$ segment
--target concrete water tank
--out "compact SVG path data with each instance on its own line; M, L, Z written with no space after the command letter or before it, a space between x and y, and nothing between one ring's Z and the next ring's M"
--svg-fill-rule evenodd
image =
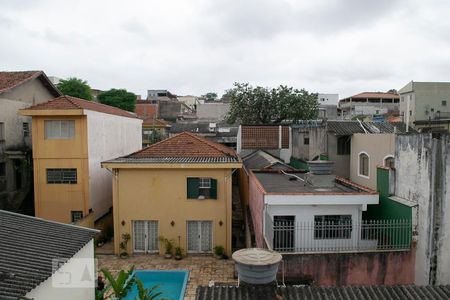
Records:
M239 276L239 280L251 284L267 284L276 280L276 276L279 264L282 259L282 256L276 252L258 248L249 248L236 251L232 255Z
M311 174L320 175L326 175L331 174L333 165L333 163L332 161L328 161L318 160L316 161L307 161L308 166Z

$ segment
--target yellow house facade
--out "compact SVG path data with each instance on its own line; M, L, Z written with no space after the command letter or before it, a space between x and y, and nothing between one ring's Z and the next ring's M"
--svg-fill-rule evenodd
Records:
M215 246L223 246L227 255L231 254L232 244L232 175L235 169L241 168L241 161L233 150L187 132L183 132L130 155L101 163L103 167L113 171L113 193L115 244L115 253L118 254L122 251L119 246L123 234L130 234L131 238L127 248L127 253L164 253L164 249L157 240L161 236L174 241L174 246L179 246L184 249L184 253L212 253Z
M66 223L77 223L89 216L90 221L82 223L93 227L93 222L109 212L112 206L111 179L112 174L101 168L100 161L139 149L141 145L140 127L142 122L133 115L120 109L67 96L61 96L48 102L42 103L20 111L21 115L32 116L32 134L34 186L35 216L46 219ZM111 144L111 140L117 141Z

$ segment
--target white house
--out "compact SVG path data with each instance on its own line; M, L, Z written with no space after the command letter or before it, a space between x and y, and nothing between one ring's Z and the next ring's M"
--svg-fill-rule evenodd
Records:
M0 235L2 239L0 246L0 299L61 300L95 299L95 285L97 273L94 256L94 246L93 237L100 231L91 229L60 223L0 210Z

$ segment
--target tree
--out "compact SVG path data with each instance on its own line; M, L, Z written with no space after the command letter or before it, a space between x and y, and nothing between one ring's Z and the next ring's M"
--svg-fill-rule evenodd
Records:
M209 92L204 95L201 96L205 98L209 101L215 101L218 97L217 93L213 92Z
M62 80L57 84L57 88L61 91L62 94L71 96L87 100L92 100L91 88L90 87L87 82L81 79L73 77L71 77L66 80Z
M245 124L276 124L285 121L294 122L298 120L317 119L319 105L316 93L310 93L303 89L299 90L294 88L281 85L279 87L270 89L257 86L255 88L247 83L235 83L233 88L227 91L225 95L230 99L230 110L226 120L230 123L234 123L238 120Z
M120 108L127 111L134 112L136 103L136 96L135 94L124 89L111 89L111 90L100 93L97 97L100 103Z

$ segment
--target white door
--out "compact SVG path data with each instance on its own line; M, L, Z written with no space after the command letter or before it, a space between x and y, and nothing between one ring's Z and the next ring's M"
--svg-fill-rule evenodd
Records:
M140 220L138 221L132 221L133 225L133 248L134 252L142 252L144 253L149 252L158 252L158 221L152 221Z
M212 221L187 221L187 246L188 252L193 253L202 253L212 252Z

